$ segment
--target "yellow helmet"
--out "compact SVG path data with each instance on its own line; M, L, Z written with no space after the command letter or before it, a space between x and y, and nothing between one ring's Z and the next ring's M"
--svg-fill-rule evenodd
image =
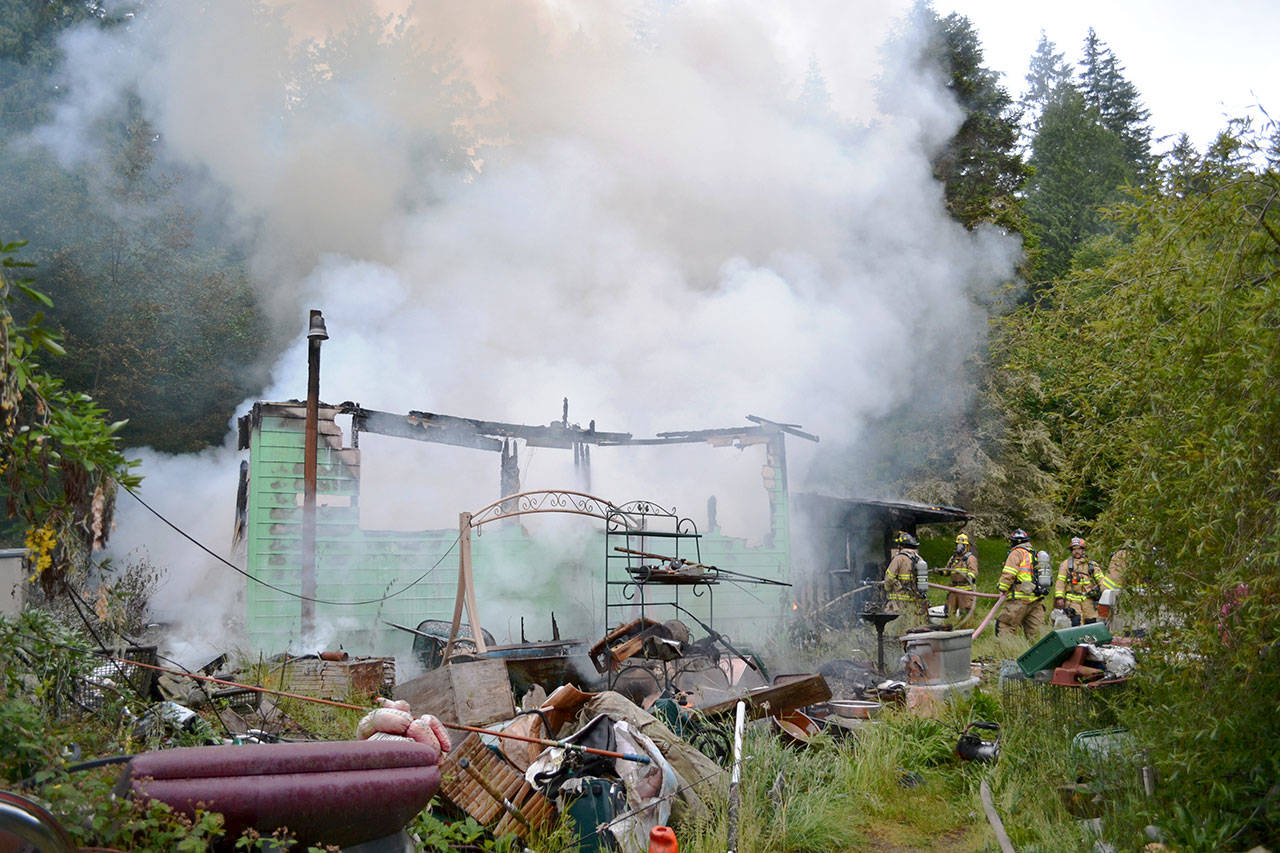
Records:
M970 542L969 537L965 534L961 533L956 536L955 541L957 545L969 546Z

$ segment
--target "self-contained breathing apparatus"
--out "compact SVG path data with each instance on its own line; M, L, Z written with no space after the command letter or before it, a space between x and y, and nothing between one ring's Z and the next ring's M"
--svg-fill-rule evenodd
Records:
M1036 553L1037 571L1034 577L1034 592L1037 597L1045 597L1051 590L1053 581L1052 576L1050 557L1049 553L1043 549Z
M928 592L928 581L929 567L927 562L917 554L915 555L909 555L915 573L916 579L917 593L922 597Z

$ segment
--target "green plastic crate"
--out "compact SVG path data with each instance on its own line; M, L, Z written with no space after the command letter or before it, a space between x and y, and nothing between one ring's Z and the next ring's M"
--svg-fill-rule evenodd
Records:
M1047 634L1019 657L1017 662L1023 673L1028 677L1039 671L1055 666L1068 657L1077 646L1083 644L1101 644L1110 642L1113 636L1106 625L1099 622L1055 630Z

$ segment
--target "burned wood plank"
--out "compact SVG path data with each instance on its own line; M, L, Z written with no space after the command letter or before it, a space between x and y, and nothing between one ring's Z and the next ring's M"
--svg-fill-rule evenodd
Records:
M443 796L478 822L485 825L498 821L494 830L497 835L513 832L527 838L527 829L504 810L501 802L492 797L472 775L464 772L459 765L462 758L466 758L473 768L519 809L535 829L545 825L553 816L552 804L541 793L533 789L518 771L483 744L475 734L470 734L443 757L441 764L442 781L440 791Z
M732 711L740 699L747 701L749 718L754 719L766 716L782 715L799 708L825 701L831 698L832 692L822 676L815 674L784 683L757 688L735 697L697 708L705 716L718 716Z

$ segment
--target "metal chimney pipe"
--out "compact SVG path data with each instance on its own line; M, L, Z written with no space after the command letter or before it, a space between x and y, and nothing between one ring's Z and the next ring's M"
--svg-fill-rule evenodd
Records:
M301 634L308 639L314 630L316 583L316 511L320 351L322 341L329 339L321 310L311 309L309 318L308 339L308 386L305 423L303 509L302 526L302 554L300 575L301 611Z

